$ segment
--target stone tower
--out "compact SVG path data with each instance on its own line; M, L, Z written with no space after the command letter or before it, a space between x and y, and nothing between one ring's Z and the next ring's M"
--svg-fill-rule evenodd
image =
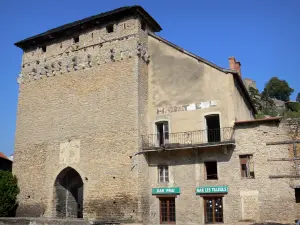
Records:
M145 201L143 188L144 173L147 168L143 158L135 156L140 146L139 136L146 132L147 80L147 65L149 61L147 41L148 33L161 31L161 27L144 9L138 6L120 8L59 27L21 41L15 44L24 50L21 72L18 79L19 89L17 123L13 172L18 178L20 188L18 216L78 217L137 222L142 220L141 211L147 212L143 207Z

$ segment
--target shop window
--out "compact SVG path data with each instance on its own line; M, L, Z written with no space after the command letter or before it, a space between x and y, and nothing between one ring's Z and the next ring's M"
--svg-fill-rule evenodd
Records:
M218 114L214 115L209 115L204 118L206 118L207 134L207 138L209 143L212 142L219 142L221 141L220 124L220 119Z
M164 121L162 122L158 122L156 123L157 137L158 144L159 146L169 143L169 128L168 121Z
M168 166L158 166L158 181L161 182L169 182L169 170Z
M300 203L300 188L295 188L295 199L296 203Z
M217 180L218 178L217 166L217 162L213 161L215 162L205 162L205 166L206 178L208 180Z
M241 177L250 178L255 178L254 169L253 155L240 155L239 157L240 161Z
M204 207L205 219L205 223L222 223L223 221L223 208L222 197L207 197L209 198L204 198Z
M175 199L174 197L172 198L160 198L160 222L163 224L173 224L176 222L175 203Z

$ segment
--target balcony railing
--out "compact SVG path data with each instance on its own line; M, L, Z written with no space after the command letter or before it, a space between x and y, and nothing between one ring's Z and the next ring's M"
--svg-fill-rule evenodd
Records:
M173 133L166 133L162 136L159 134L151 134L142 136L142 149L147 150L159 148L179 148L194 147L207 144L208 145L213 145L219 143L234 143L234 129L231 127L226 127L224 128L212 129L193 131Z

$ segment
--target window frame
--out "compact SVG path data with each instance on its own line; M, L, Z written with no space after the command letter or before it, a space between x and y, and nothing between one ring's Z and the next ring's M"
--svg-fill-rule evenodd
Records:
M254 159L253 161L254 155L252 154L241 154L243 155L239 155L239 160L240 168L241 178L244 179L255 179L254 163ZM253 167L253 171L251 171L251 167ZM252 162L252 166L251 164ZM244 167L245 165L245 169ZM252 172L252 176L251 174Z
M205 174L205 178L204 176L205 180L219 180L218 171L218 162L216 161L206 161L204 162ZM216 179L208 179L207 168L207 163L216 163L216 173L217 171L216 175Z
M176 224L176 196L160 196L159 199L159 212L160 220L160 224ZM162 210L162 201L167 201L167 221L163 221ZM174 201L174 221L171 221L170 204L170 200Z
M157 166L158 174L158 183L169 183L170 181L170 177L169 166L167 165L159 165ZM161 177L160 173L162 168L162 172L163 176L162 175L163 180L162 178L163 181L161 181ZM166 177L166 173L167 171L167 175ZM167 181L166 179L167 177Z
M204 211L204 222L205 224L209 224L224 223L224 203L223 199L224 195L208 195L206 196L201 196L203 197ZM215 200L219 198L221 199L222 217L221 216L222 220L221 222L216 222L215 209ZM208 199L212 199L212 217L213 221L211 222L207 222L207 214L208 214L206 209L206 203Z
M159 121L155 122L155 127L156 131L157 141L159 148L162 145L167 144L169 143L170 135L169 136L170 132L169 133L170 128L169 121L167 120L161 120L163 121ZM158 128L159 125L162 125L163 130L161 134ZM162 134L162 138L161 137Z

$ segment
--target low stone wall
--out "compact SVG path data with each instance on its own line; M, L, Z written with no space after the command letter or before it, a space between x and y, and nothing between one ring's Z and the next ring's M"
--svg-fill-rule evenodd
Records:
M67 219L45 218L19 218L21 217L15 218L1 218L0 216L0 225L124 225L124 224L111 222L99 221L90 221L82 219ZM226 225L294 225L290 223L281 222L283 223L267 222L263 223L243 222L239 222L235 223L231 223ZM142 225L140 224L125 224L127 225ZM185 224L181 224L175 223L178 225L187 225ZM153 225L157 225L155 224L150 224Z
M0 225L120 225L120 223L109 222L99 221L90 221L82 219L66 219L46 218L25 218L18 217L14 218L0 218Z

